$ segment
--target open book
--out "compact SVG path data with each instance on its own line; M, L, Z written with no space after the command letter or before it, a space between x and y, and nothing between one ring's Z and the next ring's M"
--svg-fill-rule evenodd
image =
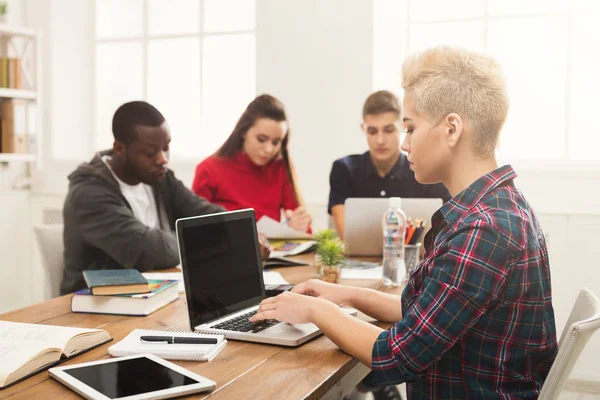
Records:
M224 335L212 334L204 334L192 332L185 332L163 331L139 329L134 329L129 335L119 342L111 346L108 350L110 355L116 357L147 353L153 354L165 359L179 360L210 361L224 348L227 342ZM178 338L205 338L216 339L217 344L183 344L151 343L140 341L141 336L174 336Z
M25 378L41 370L46 369L67 359L112 340L111 336L104 330L21 323L4 321L0 321L0 372L0 389Z
M270 240L270 242L272 249L270 256L276 258L297 255L313 251L315 250L317 242L313 240Z

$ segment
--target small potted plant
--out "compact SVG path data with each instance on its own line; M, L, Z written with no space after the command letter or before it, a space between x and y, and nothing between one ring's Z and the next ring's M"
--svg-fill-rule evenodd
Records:
M329 239L323 239L317 249L317 253L320 258L320 278L326 282L339 283L342 265L345 258L345 247L343 241L338 238L331 238Z
M320 257L319 252L319 247L323 241L329 239L333 239L337 237L335 230L331 229L324 229L315 233L316 242L315 251L315 255L314 264L316 272L316 277L320 277L321 265Z
M7 2L5 1L0 1L0 23L6 23L7 7Z

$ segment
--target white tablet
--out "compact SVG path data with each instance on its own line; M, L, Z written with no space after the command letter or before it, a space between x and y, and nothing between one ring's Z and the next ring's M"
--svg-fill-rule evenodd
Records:
M51 377L88 399L100 399L104 400L115 399L128 400L163 399L212 390L216 387L216 383L177 365L161 358L150 354L137 355L103 360L61 367L51 368L49 372Z

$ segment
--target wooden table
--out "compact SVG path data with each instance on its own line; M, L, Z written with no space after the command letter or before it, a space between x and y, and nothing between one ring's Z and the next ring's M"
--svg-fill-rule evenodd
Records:
M230 341L217 357L209 362L173 361L176 363L217 383L216 389L210 393L196 395L190 398L231 399L259 399L340 398L347 393L368 373L368 369L360 362L343 352L325 336L322 335L296 348L291 348L235 341ZM108 347L121 340L135 328L156 329L188 329L188 318L184 293L180 299L146 317L135 317L93 314L71 313L70 308L71 294L18 310L0 315L1 320L87 328L106 329L114 340L62 364L67 365L109 358ZM46 370L0 391L0 398L23 399L63 399L80 398L77 394L51 378ZM315 271L313 265L304 267L289 267L272 269L281 273L287 281L296 284L313 277ZM381 288L381 282L373 280L342 280L342 284L380 289L392 293L400 293L400 288ZM312 262L313 254L295 257ZM390 324L375 322L379 326L387 328Z

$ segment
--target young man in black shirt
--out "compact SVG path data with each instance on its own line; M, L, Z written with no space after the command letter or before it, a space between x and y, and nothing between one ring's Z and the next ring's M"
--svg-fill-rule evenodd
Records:
M388 91L378 91L368 97L363 107L363 121L360 126L366 136L370 150L362 154L350 155L337 160L333 164L330 176L330 190L328 211L333 217L338 234L343 240L344 228L344 203L347 198L354 197L368 197L387 198L391 197L414 198L440 198L445 202L451 198L450 194L443 184L424 185L417 182L407 160L406 156L400 151L400 135L402 124L400 119L401 109L398 98L392 93Z

